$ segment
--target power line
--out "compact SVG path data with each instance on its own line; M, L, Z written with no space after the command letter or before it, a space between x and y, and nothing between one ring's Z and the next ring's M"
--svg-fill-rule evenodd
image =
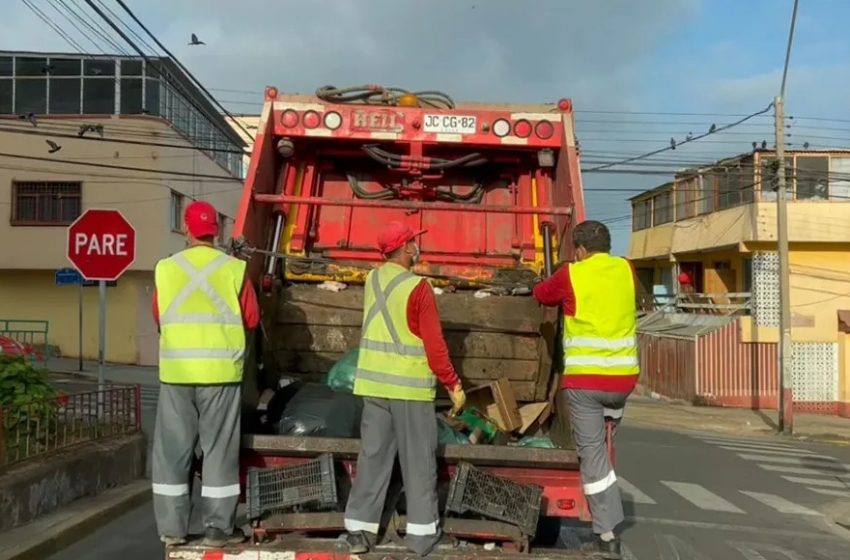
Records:
M23 155L0 152L0 157L37 161L59 163L63 163L68 165L85 166L110 169L136 171L150 173L188 177L198 178L221 179L231 179L231 178L218 175L213 175L174 171L154 169L139 167L127 166L70 160L64 159L55 159L47 157ZM232 178L232 180L237 181L240 179Z
M128 35L101 9L95 4L93 0L84 0L110 27L120 35L122 39L126 42L144 59L147 64L157 72L164 82L181 91L183 94L183 99L203 115L205 111L197 105L191 93L186 90L182 84L169 78L168 74L163 72L159 69L159 65L154 64L150 59ZM226 130L214 119L210 119L210 123L223 134L228 137L236 132L231 129ZM182 65L177 60L172 57L173 61L182 69ZM125 8L139 24L140 23L126 6Z
M138 18L126 4L123 0L115 0L141 29L146 32L165 54L169 56L175 63L225 114L233 120L236 124L248 137L252 142L256 139L235 118L222 104L218 102L215 98L195 76L181 63L179 59L170 52L159 40ZM90 3L92 0L85 0Z
M592 170L600 170L619 165L647 158L657 154L675 149L677 146L699 140L717 132L728 129L743 123L751 119L768 112L774 104L770 103L766 108L760 111L743 117L739 120L730 124L715 128L706 133L685 140L678 144L674 143L672 145L637 156L630 158L596 167Z
M780 91L780 97L784 97L787 76L789 67L791 51L798 8L798 0L794 0L792 15L786 50L783 72Z
M60 27L50 18L29 0L22 0L22 2L46 24L65 40L69 45L79 53L83 53L84 49Z
M88 29L97 37L101 38L108 46L114 49L116 53L123 54L129 54L107 34L96 28L84 17L79 13L73 9L63 0L55 0L64 7L66 12ZM88 40L93 44L98 51L104 52L108 49L104 49L73 21L70 17L66 16L66 19ZM79 6L74 4L78 11L81 11ZM52 3L54 0L48 0ZM54 8L58 10L54 4ZM69 0L72 2L75 0Z

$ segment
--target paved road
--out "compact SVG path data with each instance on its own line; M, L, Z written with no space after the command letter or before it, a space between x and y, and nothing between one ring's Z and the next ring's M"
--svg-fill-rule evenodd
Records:
M835 560L846 558L850 540L850 532L833 524L827 515L835 505L850 500L850 449L775 439L752 440L625 427L618 443L618 462L628 519L624 529L624 541L628 549L627 558L642 560ZM49 560L96 560L149 560L163 557L155 532L150 505L145 505L110 524ZM576 529L562 528L562 542L575 542ZM146 405L149 415L155 403L155 393L149 393Z

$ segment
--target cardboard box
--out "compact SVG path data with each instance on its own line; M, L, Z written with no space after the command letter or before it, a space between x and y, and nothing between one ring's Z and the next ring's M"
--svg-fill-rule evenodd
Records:
M512 432L522 427L523 423L510 381L506 378L501 378L486 385L473 388L467 391L467 405L475 408L495 421L500 430L507 432Z

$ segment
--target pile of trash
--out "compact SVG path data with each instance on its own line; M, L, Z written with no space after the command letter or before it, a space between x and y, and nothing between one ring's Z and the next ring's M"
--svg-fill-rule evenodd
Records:
M280 435L343 438L359 438L363 404L362 398L352 395L359 351L355 348L342 356L330 369L321 383L303 383L293 378L283 378L277 391L266 391L261 398L260 407L259 432ZM444 445L517 445L525 447L557 448L550 438L542 433L541 425L552 412L549 403L533 403L517 406L509 380L503 378L482 386L467 390L467 406L455 416L442 411L436 415L439 444Z

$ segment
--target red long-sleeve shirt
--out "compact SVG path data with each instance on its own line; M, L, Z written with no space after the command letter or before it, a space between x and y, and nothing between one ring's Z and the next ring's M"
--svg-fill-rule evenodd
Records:
M260 316L259 306L256 293L251 282L246 279L241 289L239 298L240 302L241 313L244 325L247 330L255 330L259 324ZM155 288L152 299L152 311L154 319L158 326L160 325L158 303L158 296Z
M407 320L410 331L416 336L422 339L429 366L439 380L447 389L451 389L459 383L459 379L450 360L447 346L443 334L435 297L433 290L427 280L423 279L410 294L407 305Z
M576 311L576 298L570 275L569 264L564 264L549 278L533 287L533 295L540 304L553 307L561 305L565 316L575 317ZM611 376L592 374L572 374L563 376L561 388L567 388L616 392L632 392L638 380L639 375L619 376ZM634 274L634 265L630 262L632 269ZM635 275L635 286L637 286L637 280Z

